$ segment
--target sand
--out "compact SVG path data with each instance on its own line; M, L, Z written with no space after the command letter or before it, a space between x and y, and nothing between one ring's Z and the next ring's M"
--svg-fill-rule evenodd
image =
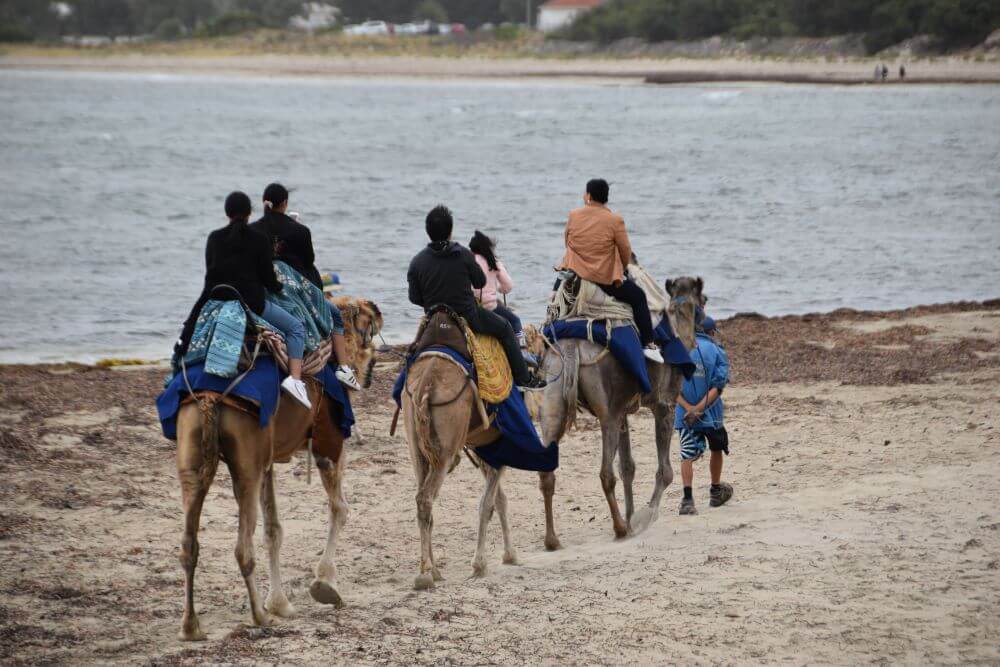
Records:
M276 54L254 55L221 53L188 55L55 49L49 51L36 49L0 52L0 69L162 73L181 75L215 75L492 79L560 79L631 83L639 83L647 80L663 83L687 83L741 81L760 81L800 83L869 83L876 59L775 59L729 58L698 59L606 58L593 57L559 58L397 55L308 55ZM983 61L954 57L908 62L908 83L923 84L929 83L1000 82L1000 61Z
M357 404L364 443L349 442L346 490L352 511L337 555L346 608L337 610L315 604L306 591L325 536L324 495L316 479L307 486L303 459L278 468L279 503L285 526L283 557L287 588L300 616L264 629L250 627L245 591L234 560L235 506L226 470L221 467L203 515L197 598L208 642L188 645L176 640L182 606L182 572L176 559L182 523L172 444L160 437L152 403L163 373L156 369L116 371L83 367L0 367L0 646L0 662L199 664L205 662L400 664L565 663L997 663L1000 659L1000 422L1000 359L973 353L1000 351L1000 304L992 301L885 313L839 313L770 319L747 315L721 324L734 363L735 383L725 394L733 452L725 467L737 495L724 508L708 508L706 464L698 464L695 493L700 515L678 517L679 485L669 487L658 520L642 534L616 542L597 478L600 444L589 416L562 444L555 514L564 549L549 554L542 545L543 517L536 475L513 471L504 477L520 566L502 566L499 526L491 526L490 574L470 581L480 476L465 460L446 482L435 509L435 546L446 578L433 593L411 590L418 554L413 478L404 440L387 436L391 409L386 395L395 364L381 363L376 387ZM638 495L650 494L654 468L651 419L645 414L633 422ZM856 367L861 341L875 337L890 349L871 348L864 372ZM259 582L267 589L263 552L258 550ZM879 364L898 365L900 373L886 373ZM910 372L925 364L930 375Z

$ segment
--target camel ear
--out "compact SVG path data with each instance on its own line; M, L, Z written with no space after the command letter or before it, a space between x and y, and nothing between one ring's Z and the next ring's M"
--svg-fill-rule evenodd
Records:
M664 286L667 293L671 296L673 296L672 288L673 288L674 281L670 279L666 279Z
M697 277L695 282L697 290L699 296L703 295L703 288L704 284L703 280L700 276Z

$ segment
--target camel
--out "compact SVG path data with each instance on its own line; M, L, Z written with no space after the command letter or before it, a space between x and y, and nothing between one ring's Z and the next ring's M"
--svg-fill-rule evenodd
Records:
M258 418L223 401L218 393L199 392L198 400L183 405L177 415L177 461L185 518L180 558L185 574L185 601L180 640L190 641L205 640L194 605L194 576L199 554L198 534L202 507L221 457L228 465L238 506L238 535L235 556L247 588L253 622L259 626L271 623L271 615L288 618L296 613L283 590L279 558L283 534L276 506L273 463L290 461L292 454L306 447L313 414L326 416L328 400L317 382L309 380L307 384L314 413L285 397L266 428L260 428ZM338 533L346 523L348 508L342 489L344 466L342 433L325 418L317 421L317 437L322 427L329 451L317 452L316 462L329 504L329 524L326 546L317 565L309 593L318 602L342 607L334 555ZM382 328L382 318L376 306L369 301L339 297L348 330L354 338L348 362L369 385L375 350L370 338ZM253 537L256 526L258 502L264 516L264 530L270 568L270 592L262 605L255 581L255 553Z
M669 455L676 400L683 378L681 371L667 364L646 363L653 391L642 395L638 384L602 346L582 339L561 339L555 344L558 352L548 351L542 363L547 377L559 378L546 387L541 412L543 441L547 443L559 442L574 421L579 403L596 416L601 425L603 450L600 479L610 510L616 539L641 532L656 518L662 494L674 477ZM641 407L650 408L654 417L658 464L653 494L647 506L634 514L633 487L635 465L632 455L627 416L638 411ZM704 305L702 278L682 277L665 283L670 300L667 312L671 326L688 350L694 349L695 306ZM552 501L555 489L555 472L540 472L540 488L543 495L546 524L545 545L548 550L557 550L561 545L555 531ZM626 512L623 520L615 494L616 481L613 466L616 455L620 455L619 468L623 483Z
M494 429L483 426L488 420L475 386L458 363L437 353L423 354L409 367L402 399L402 408L410 452L418 487L416 498L418 522L421 540L420 567L413 586L417 590L431 589L443 578L435 562L432 548L433 504L445 478L458 461L464 446L472 448L494 441L498 434ZM486 545L486 530L495 510L499 516L504 544L503 564L517 564L517 556L511 540L507 512L507 499L501 486L501 479L504 469L495 469L481 461L477 464L485 478L485 488L480 502L478 540L473 563L473 577L482 577L487 574Z

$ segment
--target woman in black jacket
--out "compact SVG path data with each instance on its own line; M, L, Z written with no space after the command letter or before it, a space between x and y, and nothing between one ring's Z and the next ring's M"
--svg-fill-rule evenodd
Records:
M283 261L307 279L319 290L323 289L322 277L315 265L315 254L309 228L287 214L289 191L280 183L272 183L266 187L263 195L265 212L263 217L251 224L250 228L265 234L273 243L274 259ZM343 317L338 307L327 300L333 322L332 341L338 365L335 374L339 381L356 390L362 389L351 367L345 363L347 359Z
M267 237L247 225L252 211L251 199L244 192L233 192L225 200L225 211L230 221L228 225L210 233L206 246L206 273L203 291L185 324L181 345L186 349L202 307L210 299L233 300L241 297L250 309L284 334L289 358L289 376L282 383L282 388L307 408L312 408L301 376L305 339L305 328L303 323L275 304L266 301L266 292L280 293L283 287L277 279L272 262L272 246ZM222 285L234 287L238 294L227 288Z

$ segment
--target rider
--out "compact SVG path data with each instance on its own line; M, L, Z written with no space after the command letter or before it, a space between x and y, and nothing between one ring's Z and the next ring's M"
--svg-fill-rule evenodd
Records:
M486 287L486 277L470 250L451 240L453 225L452 212L442 204L430 211L426 217L425 228L431 242L412 259L407 275L410 302L427 310L437 305L447 305L466 320L474 332L498 338L503 346L516 383L523 390L536 390L545 386L545 382L530 374L521 354L512 328L504 318L478 305L472 292Z
M583 207L572 210L569 215L564 234L566 249L561 268L574 271L579 277L594 283L607 294L630 305L632 309L645 356L656 363L664 363L663 358L654 341L653 327L646 296L642 289L628 277L626 270L632 256L632 250L623 218L607 207L609 184L603 179L592 179L587 183Z
M513 290L513 282L505 266L495 255L495 242L489 237L477 230L470 241L469 246L477 263L486 277L486 285L482 288L473 290L482 307L501 316L511 325L519 344L523 350L526 346L525 334L520 318L504 304L498 302L498 294L506 295Z
M253 229L258 230L270 239L274 247L275 259L285 262L322 291L324 285L321 276L315 265L315 256L310 229L287 214L289 191L282 185L275 182L266 187L263 195L265 211L264 216L249 226ZM346 362L348 358L344 336L345 329L342 314L337 306L327 300L333 321L332 341L338 365L335 375L339 381L356 390L362 389L352 369Z
M185 352L202 308L209 299L234 300L241 297L251 311L260 316L284 335L288 351L290 375L281 383L282 388L307 408L312 408L305 385L301 379L302 362L305 339L305 328L301 322L282 308L266 301L266 292L280 293L283 287L276 277L272 263L272 249L268 239L247 224L253 208L250 199L244 192L233 192L225 199L225 211L230 220L227 226L211 232L206 245L206 272L203 291L185 323L180 343L180 354ZM229 285L237 290L238 295L227 289L214 289L221 285Z

